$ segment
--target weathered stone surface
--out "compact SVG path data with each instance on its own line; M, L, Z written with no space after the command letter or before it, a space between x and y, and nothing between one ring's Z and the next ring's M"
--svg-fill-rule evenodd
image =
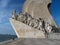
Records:
M23 7L22 14L28 13L30 15L34 18L37 19L38 18L42 18L45 22L50 24L50 25L55 27L58 28L58 26L51 15L49 11L50 11L49 5L50 7L51 0L26 0L26 1ZM20 38L45 38L45 34L41 31L36 29L36 28L31 27L19 21L12 19L10 19L10 21L19 39ZM51 31L50 30L50 32L51 32Z
M55 40L51 39L53 40L45 39L39 39L35 38L37 39L33 38L35 39L29 38L25 39L20 39L12 40L5 42L1 42L0 45L60 45L60 40Z
M38 18L41 17L42 18L47 22L53 25L54 26L58 27L56 23L51 15L49 11L51 11L47 8L50 6L51 0L26 0L26 1L23 6L23 11L21 12L25 13L26 12L33 16L34 18Z
M45 35L43 31L42 33L42 31L29 26L23 23L13 19L10 19L10 21L12 25L12 27L13 27L15 32L16 32L18 38L45 38Z

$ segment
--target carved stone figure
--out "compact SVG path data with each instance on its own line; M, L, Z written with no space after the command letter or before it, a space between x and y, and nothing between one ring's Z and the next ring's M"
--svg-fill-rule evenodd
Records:
M38 26L38 20L34 18L30 21L29 27L30 26L31 26L35 28L39 27Z
M43 26L42 28L43 25L42 22L43 22L41 18L39 18L38 21L39 24L38 27L39 30L42 30Z
M26 12L25 14L26 18L26 23L28 26L33 17Z
M52 31L52 27L49 23L45 23L45 28L47 32L47 33L51 33Z
M13 19L17 20L17 16L18 17L16 13L16 10L14 10L12 16Z
M24 14L20 14L20 16L19 14L17 20L22 22L25 23L26 23L26 16Z

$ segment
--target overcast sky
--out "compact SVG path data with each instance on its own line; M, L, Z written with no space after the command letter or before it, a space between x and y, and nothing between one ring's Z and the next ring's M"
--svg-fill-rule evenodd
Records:
M15 33L9 21L9 19L12 15L12 12L15 8L17 12L21 12L23 4L24 4L25 0L0 0L0 34L9 34L14 35ZM60 0L52 0L51 10L53 18L54 18L56 22L60 27Z

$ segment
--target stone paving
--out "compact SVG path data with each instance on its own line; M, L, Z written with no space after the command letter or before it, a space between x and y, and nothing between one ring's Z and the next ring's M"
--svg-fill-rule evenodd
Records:
M40 39L34 38L36 39L32 38L27 38L23 39L17 39L8 41L2 42L1 41L0 45L60 45L60 40L55 40L51 39L53 40L49 39Z

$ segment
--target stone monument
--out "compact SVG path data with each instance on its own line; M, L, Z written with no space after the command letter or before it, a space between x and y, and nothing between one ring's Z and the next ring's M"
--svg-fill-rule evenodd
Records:
M44 21L49 23L51 25L56 27L57 29L58 27L58 26L54 20L51 14L50 8L51 2L51 0L26 0L23 6L22 10L22 14L25 14L26 12L34 18L36 19L42 17L40 18L44 19ZM15 31L18 38L46 38L46 36L44 32L42 31L29 26L21 22L16 19L18 17L14 17L17 16L15 14L15 12L10 20L11 23L13 28L14 28L14 32Z

